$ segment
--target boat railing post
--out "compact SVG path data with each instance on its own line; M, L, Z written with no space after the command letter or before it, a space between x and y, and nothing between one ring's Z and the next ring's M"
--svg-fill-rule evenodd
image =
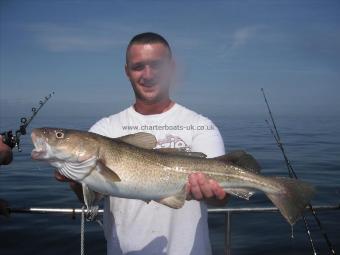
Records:
M225 214L225 255L231 255L231 212L229 211L228 210Z

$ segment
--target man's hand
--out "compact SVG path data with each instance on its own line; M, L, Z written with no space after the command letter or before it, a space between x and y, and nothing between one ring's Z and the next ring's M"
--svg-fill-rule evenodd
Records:
M187 194L188 199L205 200L209 204L215 206L223 206L227 201L228 196L225 191L221 188L217 182L208 178L202 173L198 173L190 174L188 183L186 188ZM228 163L234 164L249 169L260 171L261 167L254 157L246 152L242 150L235 150L223 156L223 160Z
M199 200L204 200L208 203L215 206L221 206L225 204L227 200L227 196L228 197L226 193L215 180L209 179L205 174L201 173L197 172L199 173L194 173L189 176L187 187L186 186L187 193L192 199Z
M3 143L2 137L0 134L0 165L6 165L10 164L13 158L12 151L10 147L7 144Z
M59 172L58 170L55 170L54 175L56 180L60 181L61 182L68 182L70 187L74 192L81 203L84 203L83 193L82 189L82 185L79 183L66 177L60 173Z

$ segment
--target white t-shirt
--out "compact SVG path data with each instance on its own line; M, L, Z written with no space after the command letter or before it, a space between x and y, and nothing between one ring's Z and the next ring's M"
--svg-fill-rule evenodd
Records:
M107 255L159 255L163 254L174 255L210 255L211 251L207 218L207 210L205 202L191 201L186 201L184 206L180 209L173 209L153 201L148 204L140 200L106 197L104 204L104 230L107 243ZM224 143L217 128L209 119L175 103L169 110L161 114L149 115L143 115L135 111L134 107L132 106L119 113L98 121L89 131L113 138L139 132L146 132L155 135L157 142L157 147L183 147L188 151L204 152L208 157L215 157L224 154Z

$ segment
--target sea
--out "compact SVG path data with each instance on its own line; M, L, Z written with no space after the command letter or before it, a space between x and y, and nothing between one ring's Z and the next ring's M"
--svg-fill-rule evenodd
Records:
M312 202L313 205L340 205L340 116L312 115L280 115L276 116L277 126L288 157L299 178L314 185L318 192ZM0 166L0 198L6 200L11 208L43 207L48 208L80 208L81 206L67 184L56 181L53 174L54 169L45 163L31 160L30 154L33 147L29 134L21 138L21 153L14 149L14 161L9 166ZM0 255L35 254L57 255L80 254L80 216L74 219L71 215L49 214L13 214L8 218L0 216ZM274 254L314 254L303 220L298 221L294 226L293 230L278 212L250 212L248 213L232 213L231 218L231 255ZM222 134L227 151L238 149L243 149L254 155L262 166L262 174L269 176L289 176L282 155L265 121L266 113L253 115L210 115ZM340 254L340 210L317 211L317 216L323 226L321 232L311 213L307 211L305 215L314 245L317 254L331 254L322 232L326 233L336 252ZM41 115L36 117L29 128L28 134L33 127L51 126L87 130L100 116L89 117ZM85 254L106 254L106 243L101 226L94 222L87 222L85 226ZM209 231L213 253L217 255L224 254L225 226L225 214L209 214ZM272 206L271 202L261 193L257 193L248 201L232 197L226 206L231 208L248 207L261 207ZM8 117L0 116L0 131L15 130L19 124L19 119L12 116Z

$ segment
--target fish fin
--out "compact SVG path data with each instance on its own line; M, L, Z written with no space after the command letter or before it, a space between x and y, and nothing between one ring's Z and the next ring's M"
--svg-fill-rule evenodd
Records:
M106 166L106 165L101 162L103 161L98 160L97 163L97 169L100 175L101 175L106 179L112 182L120 182L121 180L119 176L112 170Z
M286 220L292 225L293 225L303 213L306 206L310 201L315 194L315 190L310 184L294 179L290 178L276 177L268 177L275 181L283 189L282 192L272 193L265 193L268 197L279 210Z
M97 156L93 156L81 162L65 162L61 164L56 164L59 165L58 170L64 176L76 181L80 182L90 174L95 167L97 162Z
M249 200L249 198L256 192L247 189L237 188L232 188L228 189L225 189L226 192L230 194L244 199Z
M182 207L183 207L184 204L187 196L185 186L184 186L182 190L176 194L175 195L163 198L157 202L167 206L174 209L178 209Z
M117 139L124 142L135 146L138 147L146 149L152 149L156 147L157 143L157 141L154 135L147 133L143 132L139 132L139 133L132 134L120 137L114 139Z
M82 186L84 201L85 204L87 208L97 205L99 202L103 197L103 195L90 189L87 185L83 183Z
M83 188L83 192L84 202L86 206L87 212L85 213L85 217L87 221L92 221L96 219L98 215L99 203L99 202L103 197L103 195L92 190L85 184L83 182L82 186Z
M236 151L231 151L231 152L221 156L214 158L215 159L222 161L228 164L233 164L240 167L244 168L244 169L254 173L260 173L261 169L261 167L257 160L251 155L246 152L242 150L234 150Z
M165 153L176 155L193 157L202 158L206 158L207 156L206 154L199 152L194 152L186 151L185 149L177 148L156 148L158 149L154 149L154 150Z

